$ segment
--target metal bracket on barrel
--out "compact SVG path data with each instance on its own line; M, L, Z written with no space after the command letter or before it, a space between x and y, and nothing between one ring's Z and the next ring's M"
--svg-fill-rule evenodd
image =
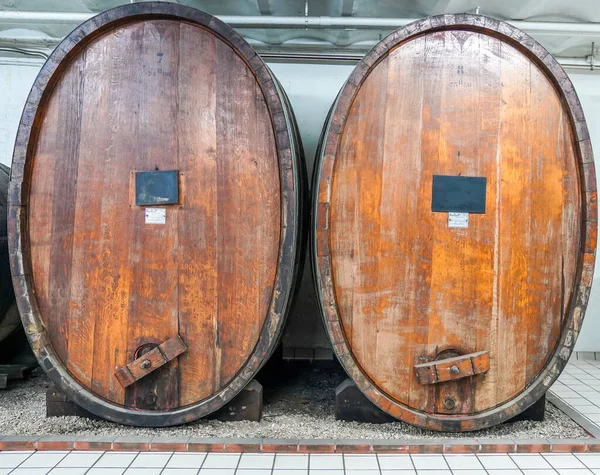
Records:
M132 362L116 371L115 375L120 384L125 388L129 386L158 368L162 366L183 353L187 351L187 347L179 335L177 335L161 344L147 353L144 354Z
M488 351L482 351L449 358L415 365L414 367L416 376L419 384L426 385L455 380L487 372L490 367L489 355Z

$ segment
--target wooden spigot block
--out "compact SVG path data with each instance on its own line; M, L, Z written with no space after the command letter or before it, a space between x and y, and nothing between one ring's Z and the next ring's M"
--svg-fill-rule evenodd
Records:
M125 388L162 366L186 351L187 347L179 335L171 338L127 365L117 370L115 375L120 384Z
M489 355L488 350L459 356L420 364L414 366L416 376L419 384L426 385L468 377L487 372L490 366Z

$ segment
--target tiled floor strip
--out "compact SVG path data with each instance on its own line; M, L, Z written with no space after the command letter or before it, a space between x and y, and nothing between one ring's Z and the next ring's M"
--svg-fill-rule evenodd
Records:
M600 438L581 439L559 439L555 440L537 439L530 440L492 439L441 439L409 440L309 440L305 441L273 439L182 439L176 442L171 442L162 437L155 438L131 437L106 438L88 437L77 438L73 437L50 436L41 438L33 437L5 437L0 440L0 451L95 451L136 452L181 452L196 453L200 452L221 453L303 453L386 454L443 454L496 453L534 453L538 452L555 453L600 453Z
M76 452L72 451L44 452L25 451L21 452L0 452L0 475L131 475L135 474L142 475L411 475L423 474L456 475L567 475L600 474L600 454L558 454L552 453L506 454L311 454L231 454L163 452L158 453L138 452Z
M551 392L564 403L585 418L589 423L592 426L600 432L600 361L588 360L577 360L572 358L563 371L558 380L551 388Z
M94 466L91 474L104 470L108 474L127 469L129 473L157 467L139 466L144 460L162 466L160 474L172 472L181 475L202 469L203 475L211 475L208 471L216 471L213 475L264 475L287 470L294 470L293 475L303 475L295 470L314 472L318 475L341 475L345 474L366 475L375 472L385 475L399 475L423 470L448 471L467 471L503 470L506 475L512 470L537 471L541 475L545 473L563 473L559 470L580 470L572 473L596 473L600 466L579 465L579 459L565 458L579 466L559 467L548 462L560 463L562 454L578 453L595 463L600 459L600 361L572 359L551 390L548 398L597 438L577 440L544 440L436 439L401 441L385 440L310 440L306 441L274 439L213 439L154 437L47 436L43 437L0 437L0 460L15 460L26 457L12 468L0 465L0 475L7 473L42 473L45 468L29 465L39 460L50 461L69 454L66 460L90 460L95 456L97 464L109 459L120 460L131 459L126 467ZM285 454L346 454L342 458L329 460L315 455L310 458L296 455L297 460L306 460L306 467L285 467L285 463L295 459L283 459ZM229 466L212 466L209 457L207 466L195 466L199 457L206 452L220 456L219 460L229 460ZM398 459L412 465L392 468L383 454L415 454ZM477 465L486 454L502 454L499 459L483 458L486 463L503 460L502 467L489 468ZM263 459L253 458L255 466L250 466L239 453L266 454ZM539 467L513 466L516 458L527 465L539 460ZM194 467L184 466L163 467L169 464L173 453L174 463L193 463ZM452 458L452 454L478 454L478 458ZM61 465L61 469L74 468L64 473L81 473L80 467ZM468 466L446 467L448 460L461 464L463 460ZM534 458L523 458L521 454L542 453ZM428 465L430 460L437 460L438 468ZM373 454L355 458L350 454ZM231 460L240 461L240 465L234 464ZM45 454L32 454L37 450ZM417 454L441 454L423 456Z

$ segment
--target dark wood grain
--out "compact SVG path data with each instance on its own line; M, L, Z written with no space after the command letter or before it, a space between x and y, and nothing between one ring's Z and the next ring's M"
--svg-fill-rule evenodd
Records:
M219 365L217 369L217 388L225 385L234 377L242 362L248 358L264 321L254 315L265 315L272 294L275 268L271 265L277 259L278 230L280 226L279 187L275 157L272 152L275 143L266 105L254 78L245 71L244 63L223 43L217 45L216 54L219 59L216 69L216 108L217 156L228 160L217 160L216 179L218 207L217 220L217 286L219 323L216 334ZM241 71L233 76L230 71ZM228 196L236 199L222 199Z
M127 322L127 360L131 361L140 347L149 344L159 344L179 333L178 310L178 247L186 244L178 240L178 206L166 206L166 225L145 225L144 208L133 206L130 213L129 231L131 238L128 261L132 269L132 275ZM131 67L137 69L133 77L141 83L138 92L138 140L135 148L129 152L132 156L134 170L178 170L178 138L177 125L179 80L186 83L192 78L178 77L180 23L170 20L144 21L139 53ZM143 386L158 386L156 403L151 409L168 410L179 407L180 388L178 377L178 360L176 359L160 371L139 382ZM141 388L129 387L126 392L137 392L139 396L128 401L135 408L139 400L145 400L146 396ZM162 379L162 387L152 383L159 375ZM136 117L130 115L129 119L134 122Z
M140 22L112 34L113 44L100 48L99 66L102 70L103 55L100 51L106 49L111 52L110 65L104 72L111 86L104 97L97 99L101 114L100 118L111 125L95 132L94 136L101 140L99 147L89 149L89 153L97 156L92 159L101 163L103 173L102 186L102 197L99 204L100 217L111 225L104 226L97 222L98 235L94 235L94 247L90 253L92 259L97 259L96 273L90 274L91 280L84 287L97 286L98 290L87 314L88 319L95 319L93 342L93 367L92 372L93 390L109 400L123 401L125 397L124 388L113 378L105 378L109 372L130 362L127 345L128 329L128 314L131 303L130 294L132 290L133 268L130 262L130 250L133 245L131 214L123 211L123 207L130 204L130 195L132 164L125 157L135 160L139 139L139 121L133 119L139 117L140 99L140 90L122 91L135 83L138 72L136 65L142 53L144 23ZM123 134L122 125L124 119L128 124ZM92 313L92 309L99 309L97 314ZM88 58L93 48L87 50Z
M180 334L186 342L193 334L196 343L180 359L180 383L190 388L181 398L181 404L186 405L207 397L218 389L216 376L220 366L217 360L216 334L218 322L217 263L217 204L217 188L214 184L216 179L217 156L216 91L216 44L218 40L212 35L196 35L192 27L182 26L180 33L180 74L196 77L198 81L198 88L180 87L179 160L183 193L181 213L186 217L178 221L179 235L188 241L196 234L198 229L203 229L203 239L179 252L179 305L180 319L186 323L180 326ZM203 134L196 134L195 130L202 130ZM199 380L198 374L204 375Z
M97 415L119 422L141 425L170 425L189 421L218 409L244 387L269 355L279 339L296 285L301 244L302 154L282 91L274 89L271 74L254 52L233 30L210 16L187 7L157 2L115 8L81 25L55 51L37 79L28 101L36 112L26 107L17 138L14 161L18 168L14 188L28 193L14 192L11 255L19 302L34 351L54 382L72 399ZM133 172L159 170L179 170L179 204L165 206L166 224L146 224L144 207L135 206ZM163 342L179 334L188 350L124 389L114 373Z
M569 80L553 58L527 35L503 23L476 15L447 15L425 19L389 35L367 55L350 76L329 116L315 176L314 235L316 278L326 326L340 360L359 387L374 403L395 417L436 430L474 430L507 420L538 399L559 374L573 348L587 302L595 248L595 177L585 167L592 162L583 113ZM469 229L448 228L448 214L431 212L432 175L481 176L487 179L486 213L470 215ZM483 351L489 352L489 372L429 385L419 384L412 367ZM579 243L586 242L585 257Z

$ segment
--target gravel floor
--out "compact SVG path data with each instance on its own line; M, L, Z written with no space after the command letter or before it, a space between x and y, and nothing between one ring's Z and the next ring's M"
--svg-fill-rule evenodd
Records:
M465 437L534 439L539 438L586 438L590 436L574 422L551 404L547 404L547 416L544 422L523 421L503 424L483 431L460 434L438 433L424 430L399 422L378 425L342 422L334 420L334 388L345 379L345 374L338 364L333 362L285 365L274 379L270 370L272 381L263 380L265 396L264 418L260 423L248 422L221 422L213 420L202 420L180 427L161 429L134 428L103 421L96 421L78 417L45 417L45 391L49 384L47 377L37 369L27 381L11 382L8 389L0 391L0 435L15 435L84 434L89 435L149 435L172 436L332 439L396 439Z

